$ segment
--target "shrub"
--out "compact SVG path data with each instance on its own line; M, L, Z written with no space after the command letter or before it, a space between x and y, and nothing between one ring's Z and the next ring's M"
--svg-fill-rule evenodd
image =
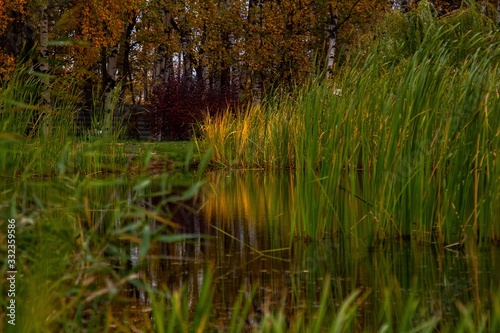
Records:
M147 122L153 136L159 137L162 140L189 140L193 134L193 125L203 119L206 113L214 115L227 110L234 109L239 102L239 92L235 85L229 85L221 87L211 87L204 81L197 80L190 77L174 77L166 83L157 86L153 89L153 93L148 102L151 111L147 114Z

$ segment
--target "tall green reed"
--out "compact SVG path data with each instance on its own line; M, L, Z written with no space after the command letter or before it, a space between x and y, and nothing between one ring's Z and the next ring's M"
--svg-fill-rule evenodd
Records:
M42 81L46 75L35 72L28 66L22 64L16 70L12 78L4 83L0 91L0 171L5 176L17 178L37 176L44 177L67 173L96 174L114 172L123 172L128 160L122 146L115 145L126 124L115 119L107 119L106 123L113 122L113 131L109 131L109 135L99 135L91 142L82 137L77 137L75 120L80 108L77 104L79 100L79 88L76 82L68 77L50 76L51 85L49 87L51 98L51 106L44 105L41 96L45 87ZM112 108L119 108L116 97Z
M422 2L418 9L406 15L395 13L388 16L386 23L379 28L379 36L369 52L362 52L340 69L333 81L317 79L272 103L254 107L242 115L225 115L215 120L208 119L202 128L205 139L216 148L214 162L230 167L292 168L296 170L297 187L292 222L297 237L317 239L332 233L347 236L356 244L370 246L392 239L412 239L418 242L433 242L445 246L462 246L467 235L486 243L499 240L498 227L491 222L499 219L498 166L500 91L498 79L500 72L500 38L492 22L473 6L437 20L427 2Z
M129 153L124 146L116 142L123 126L110 119L116 126L110 135L95 137L93 141L76 136L75 119L79 97L77 84L69 78L50 76L51 106L43 105L40 97L45 87L41 81L45 78L28 67L19 67L11 79L0 88L0 216L16 219L17 258L19 283L17 294L19 326L15 327L19 332L52 331L105 331L124 322L123 317L113 309L120 300L119 292L126 286L133 285L146 292L146 282L141 280L140 273L150 249L161 243L177 242L190 236L176 234L168 204L188 199L196 193L199 185L185 186L166 174L157 175L153 181L151 176L144 174L145 167L136 175L127 172ZM123 250L126 242L137 252L137 257ZM160 204L154 206L152 198L162 197ZM138 262L134 267L127 266L133 259ZM0 251L5 254L5 244L1 242ZM203 159L198 175L202 173L205 163ZM4 218L0 223L2 229L6 227ZM144 164L150 162L146 156Z

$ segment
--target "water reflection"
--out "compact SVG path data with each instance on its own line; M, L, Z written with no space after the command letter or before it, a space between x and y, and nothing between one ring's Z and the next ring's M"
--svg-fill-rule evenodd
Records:
M257 286L250 316L246 322L250 325L257 323L263 315L285 304L285 313L290 318L318 306L324 283L330 283L333 291L332 303L338 304L355 289L361 289L366 297L361 305L357 319L362 329L379 328L384 300L389 294L394 307L403 307L411 295L419 301L419 307L414 316L415 322L435 316L451 322L459 318L458 304L471 304L479 309L488 308L491 296L498 292L497 282L500 278L499 253L497 247L480 253L472 241L468 242L463 252L456 252L437 248L432 245L417 246L406 243L398 243L375 249L355 246L339 237L308 243L298 241L290 248L290 209L294 202L294 178L285 174L272 174L254 171L240 172L221 172L209 174L207 184L197 196L179 205L172 205L168 208L174 213L173 221L182 226L182 232L200 236L183 242L162 244L152 250L141 273L143 278L154 287L175 290L186 287L189 301L194 307L201 290L206 270L212 266L215 272L214 325L220 330L227 326L231 316L231 310L240 293L250 294L253 286ZM150 306L149 296L131 286L126 295L135 301L134 307L145 308ZM128 245L131 258L138 258L138 245ZM152 198L151 206L157 205L160 199ZM132 259L131 266L139 263Z

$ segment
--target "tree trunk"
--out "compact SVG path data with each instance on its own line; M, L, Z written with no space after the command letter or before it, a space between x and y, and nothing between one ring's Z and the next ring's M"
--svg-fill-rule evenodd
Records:
M235 88L239 91L241 80L241 75L240 71L241 65L239 61L239 59L236 64L229 67L230 75L230 83L231 89ZM236 39L233 33L231 33L228 38L230 45L231 48L234 48L236 45Z
M134 88L132 72L130 63L131 43L131 37L137 21L137 16L134 15L131 21L127 24L123 56L123 62L122 73L125 83L122 88L122 95L124 95L127 88L128 87L130 91L131 96L132 104L136 104L135 92Z
M327 63L327 71L326 76L329 77L333 74L333 68L335 61L336 46L337 42L338 20L338 14L334 13L330 5L330 22L327 29L328 35Z
M392 4L392 10L401 10L402 0L394 0Z
M252 101L254 105L260 104L262 96L263 90L263 84L261 74L262 73L251 70L250 71L242 74L245 79L250 78L251 89L251 93ZM248 20L249 24L259 24L262 29L263 21L262 15L263 3L262 5L263 0L248 0ZM262 47L262 40L259 41Z
M166 83L173 75L173 64L172 55L168 53L167 47L162 44L157 47L157 54L153 71L153 85ZM177 25L173 19L171 13L163 9L161 12L162 14L162 20L164 27L163 33L170 36L172 29L178 31Z
M188 44L189 40L187 36L183 35L182 37L181 35L182 53L182 61L183 75L190 78L192 77L192 66L188 52Z
M105 120L105 125L103 130L103 134L107 136L107 135L111 134L113 123L113 115L116 104L115 88L117 83L117 65L118 45L115 45L110 48L110 53L108 57L108 69L107 67L109 81L109 85L106 90L106 94L105 99L106 106L105 113L106 111Z
M165 47L162 45L160 45L157 50L157 54L154 65L153 84L160 84L165 82L166 78L166 60Z
M103 80L103 111L100 125L98 129L103 136L107 136L111 134L113 122L113 114L116 102L116 99L114 95L114 89L116 85L117 75L116 76L117 66L117 60L118 46L112 46L107 53L105 48L101 50L101 69Z
M252 101L254 105L256 105L260 104L262 97L263 88L263 84L259 73L254 72L251 77L252 83Z
M405 0L394 0L392 5L392 9L395 10L401 11L402 12L406 12L408 11L409 3L411 1Z
M110 48L110 53L109 51L107 70L109 78L109 84L111 89L112 89L116 86L117 76L117 62L118 46L116 45L111 47Z
M42 117L43 135L48 136L51 130L52 125L51 112L50 85L50 79L48 75L49 71L48 52L48 36L49 32L48 23L48 9L46 5L42 5L40 8L40 12L41 16L39 25L40 31L40 37L38 50L39 58L39 71L43 74L42 79Z

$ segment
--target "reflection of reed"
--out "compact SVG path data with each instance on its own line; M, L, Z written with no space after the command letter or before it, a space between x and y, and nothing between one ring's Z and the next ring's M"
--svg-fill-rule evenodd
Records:
M112 262L113 267L124 267L128 272L138 265L141 282L153 287L172 292L183 289L190 310L194 309L202 292L207 270L213 265L214 287L213 313L218 329L223 331L228 327L235 301L242 294L246 300L252 295L251 290L255 288L247 321L248 326L259 323L266 314L282 309L288 318L310 318L319 304L325 283L331 283L332 297L326 305L335 307L354 290L361 290L358 306L357 323L367 331L378 329L378 322L395 320L413 301L418 301L412 319L418 323L434 317L441 318L444 324L456 322L460 318L459 303L474 306L475 313L485 313L492 304L490 297L497 290L493 281L499 281L498 250L480 253L471 239L465 247L466 255L439 248L434 250L398 242L390 245L371 248L357 247L346 237L324 238L320 241L306 242L295 240L292 249L269 253L287 260L278 260L259 255L260 251L289 247L290 213L293 200L293 181L282 176L247 171L210 175L209 184L196 198L168 206L169 211L174 214L173 221L182 226L182 232L190 234L212 234L212 238L197 237L177 243L158 243L151 249L145 262ZM130 195L117 188L98 191L89 201L89 212L96 226L114 226L116 210L96 210L105 199L123 200ZM138 318L151 307L150 295L132 285L127 285L123 295L134 304L118 309ZM130 260L136 257L140 246L127 240L120 249ZM147 199L144 208L158 207L164 198L155 198L144 195Z
M253 246L258 246L262 239L273 248L287 246L281 242L284 235L289 235L290 230L291 190L290 178L279 175L253 171L241 171L243 172L221 173L210 174L209 180L212 185L203 192L204 204L202 211L206 221L231 234L241 240Z
M462 254L440 249L435 251L429 248L412 246L408 243L396 244L372 251L360 250L350 247L348 242L340 243L336 240L325 239L321 242L295 242L292 253L291 276L292 306L297 308L318 302L325 277L331 279L333 298L344 299L354 290L359 289L366 295L366 299L358 304L357 320L369 331L377 329L376 323L383 318L388 322L410 306L415 306L415 311L412 315L415 323L421 323L432 318L439 318L444 325L456 325L462 315L460 307L464 304L472 306L476 313L485 313L493 306L491 298L498 288L494 282L500 278L495 255L499 254L497 250L486 253L477 252L477 248L467 243L468 253Z

